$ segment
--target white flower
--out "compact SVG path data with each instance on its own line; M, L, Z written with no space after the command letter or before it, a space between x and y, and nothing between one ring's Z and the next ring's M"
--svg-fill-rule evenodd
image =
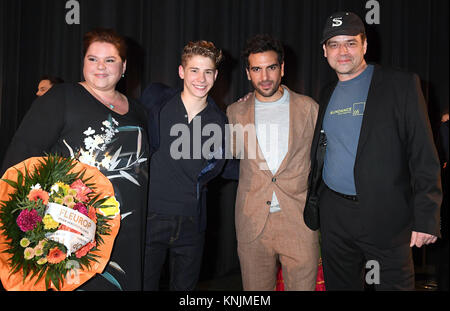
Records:
M41 189L41 185L39 183L35 184L35 185L30 187L32 191L33 190L36 190Z
M84 140L85 146L87 150L90 150L95 149L94 143L94 139L91 137L86 137Z
M50 195L51 195L58 192L59 190L59 186L57 184L53 184L55 185L52 185L51 189L49 190L51 190Z
M101 163L101 165L107 169L109 169L109 168L111 164L111 156L105 156Z
M95 135L94 138L94 143L97 148L98 148L99 145L104 143L104 140L101 135Z
M82 149L80 151L81 156L79 157L79 161L86 164L93 166L95 166L95 157L89 152Z
M98 155L98 151L104 152L107 148L116 134L116 133L120 132L115 128L120 124L113 118L111 118L111 121L105 120L102 122L101 133L94 135L95 131L90 126L86 131L82 132L86 135L84 142L86 151L81 148L79 160L84 163L100 168L100 166L104 167L108 170L111 166L111 157L107 156L104 157L101 162L97 159Z
M91 135L95 133L95 130L90 127L85 131L83 133L87 136Z

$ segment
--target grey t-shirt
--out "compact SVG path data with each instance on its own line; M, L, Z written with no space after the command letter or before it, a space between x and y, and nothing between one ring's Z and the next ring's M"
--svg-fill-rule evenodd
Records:
M327 137L327 148L325 156L323 172L323 180L328 187L340 193L351 195L355 195L356 191L353 171L360 133L361 126L364 113L367 96L373 72L373 65L369 65L359 76L347 81L339 81L330 99L323 122L323 129Z
M278 100L274 102L261 102L255 99L255 121L256 133L259 145L269 168L273 174L275 174L287 153L288 149L289 135L289 92L285 89L282 97ZM280 210L279 202L274 191L273 193L270 210L270 212L276 212Z

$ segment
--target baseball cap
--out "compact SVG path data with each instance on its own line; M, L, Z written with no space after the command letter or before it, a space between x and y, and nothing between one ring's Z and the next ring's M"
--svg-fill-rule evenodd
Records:
M323 32L322 39L320 43L322 44L329 39L335 36L341 35L345 35L354 36L360 33L365 33L365 28L363 23L359 16L351 12L338 12L332 14L327 20L324 27Z

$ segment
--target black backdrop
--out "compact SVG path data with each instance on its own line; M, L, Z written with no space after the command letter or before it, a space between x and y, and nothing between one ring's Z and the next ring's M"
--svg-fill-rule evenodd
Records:
M324 60L319 40L325 18L335 11L347 9L358 14L364 19L367 12L365 0L129 0L80 0L80 24L67 25L65 17L70 10L65 8L66 0L0 0L0 162L11 138L34 98L39 77L44 74L60 76L67 81L79 81L81 77L81 41L84 33L97 26L113 28L127 37L131 48L126 79L120 85L121 90L136 98L149 82L161 82L174 86L180 86L177 70L181 50L188 40L209 39L224 51L225 59L219 69L219 77L211 94L222 109L250 90L240 56L240 52L247 38L257 33L270 33L283 41L286 51L285 84L295 91L317 98L322 86L336 77ZM433 126L437 126L440 113L448 107L449 45L448 26L449 0L378 0L380 7L380 24L367 25L368 39L368 60L419 73ZM222 275L238 267L235 244L233 214L235 182L218 181L211 185L208 234L203 273L203 277Z

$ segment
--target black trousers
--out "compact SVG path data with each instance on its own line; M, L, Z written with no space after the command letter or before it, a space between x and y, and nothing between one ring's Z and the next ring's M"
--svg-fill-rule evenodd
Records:
M414 274L414 268L411 249L408 243L391 248L381 248L368 242L368 234L364 229L361 219L361 209L365 208L358 202L343 198L324 186L320 197L321 243L325 285L326 290L363 290L368 285L374 285L376 290L414 290L415 285Z
M153 213L149 213L147 220L147 227L144 272L144 290L149 291L155 291L159 290L159 284L162 270L168 253L169 257L170 290L177 291L191 291L195 289L199 277L203 253L204 241L204 232L199 232L198 222L197 217L164 215Z

